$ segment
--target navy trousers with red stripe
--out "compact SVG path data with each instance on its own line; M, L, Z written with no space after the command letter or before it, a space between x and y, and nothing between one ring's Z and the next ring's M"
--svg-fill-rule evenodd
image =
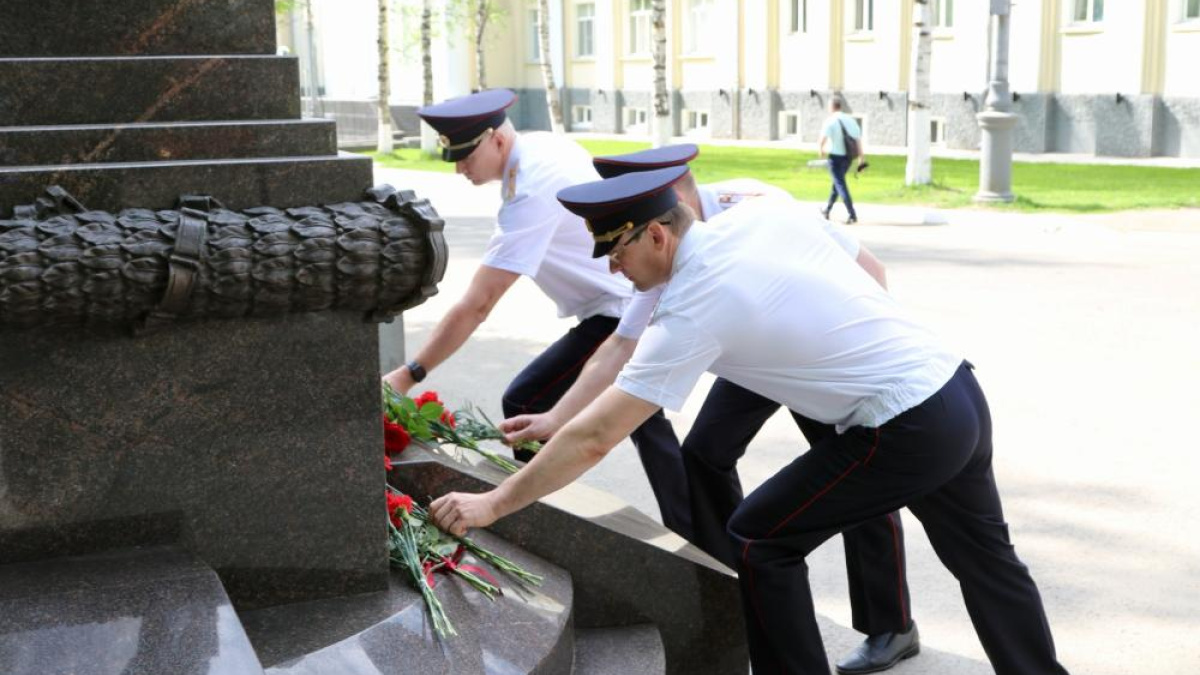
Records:
M830 672L813 609L805 557L829 537L905 506L920 520L938 557L958 581L972 622L997 675L1066 675L1059 663L1040 595L1025 565L1018 559L1010 540L992 470L991 420L986 398L966 365L934 396L877 428L855 427L820 442L745 498L729 522L729 533L739 555L738 566L752 664L755 674L824 674Z
M521 414L541 413L550 410L574 383L588 359L616 328L619 319L605 316L593 316L579 323L525 367L509 385L502 399L503 412L506 418ZM670 422L660 410L631 434L660 510L664 525L686 539L692 540L691 517L685 473L678 439ZM532 457L518 452L517 458L527 462Z
M692 506L692 522L696 545L732 568L737 570L737 556L727 534L728 521L744 497L736 466L750 442L765 423L781 406L777 403L719 377L714 383L682 447ZM845 532L843 538L854 629L867 635L906 631L911 623L902 526L899 513L887 513L871 519ZM815 421L792 411L792 417L812 447L836 435L833 426Z

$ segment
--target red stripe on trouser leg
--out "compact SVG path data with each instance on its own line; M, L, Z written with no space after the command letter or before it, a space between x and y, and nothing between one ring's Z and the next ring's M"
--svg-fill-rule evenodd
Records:
M544 396L548 391L566 377L579 370L586 364L599 348L608 339L607 335L601 340L580 360L553 380L544 386L538 393L531 397L523 407L527 408Z
M864 461L864 464L869 464L879 446L880 440L880 429L876 427L875 432L875 438L874 443L867 457Z
M897 571L897 591L902 614L902 625L904 629L907 629L909 622L908 610L905 603L904 594L904 580L902 555L899 538L898 529L894 519L899 514L893 513L888 513L888 519L892 529Z
M860 465L856 460L847 470L819 491L800 507L769 531L766 536L769 537L810 506L817 500L838 484ZM748 558L750 546L758 540L748 539L744 547L742 562L746 573L751 597L760 626L765 633L767 628L757 596L754 590L754 581L752 569L749 563Z

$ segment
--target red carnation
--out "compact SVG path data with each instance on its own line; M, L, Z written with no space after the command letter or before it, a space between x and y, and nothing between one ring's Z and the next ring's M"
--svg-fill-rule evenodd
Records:
M385 419L384 424L385 449L386 453L392 455L397 454L404 450L411 441L411 437L405 428L399 425Z
M424 392L417 397L414 401L418 408L422 407L425 404L431 402L441 404L441 402L436 392L431 390Z
M391 458L385 454L384 456L385 462L385 469L389 471L393 468L393 466Z
M389 491L387 494L387 508L389 517L393 525L398 528L402 527L403 519L397 512L402 509L407 513L411 513L413 502L411 497L407 495L397 494Z
M456 428L456 421L453 413L448 411L444 411L440 417L440 421L447 426L451 428Z

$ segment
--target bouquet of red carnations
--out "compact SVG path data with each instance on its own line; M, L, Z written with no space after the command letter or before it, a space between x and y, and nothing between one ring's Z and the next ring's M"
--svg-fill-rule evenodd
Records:
M427 391L413 399L398 393L385 382L383 388L383 398L385 433L385 445L390 455L399 452L412 439L439 444L446 443L474 451L509 474L514 473L520 468L514 462L479 445L480 440L503 440L503 435L488 420L486 424L477 418L483 414L466 411L468 422L461 431L455 414L448 411L435 392Z
M469 553L477 559L513 576L522 582L539 586L543 578L525 570L515 563L480 546L466 537L458 537L445 533L434 525L427 512L406 495L388 485L387 492L389 562L394 566L407 570L411 581L419 590L431 615L435 632L441 638L458 635L434 592L436 584L434 574L439 572L458 576L492 600L502 592L495 578L482 567L461 562L464 554Z

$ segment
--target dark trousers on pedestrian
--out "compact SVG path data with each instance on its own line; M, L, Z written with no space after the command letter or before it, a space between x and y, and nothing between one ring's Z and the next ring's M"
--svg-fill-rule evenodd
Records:
M746 497L729 522L729 534L738 551L738 569L753 669L755 673L827 674L828 664L813 610L805 557L825 540L864 521L906 506L920 520L939 559L958 580L971 620L997 675L1063 675L1067 672L1059 663L1040 595L1025 565L1018 559L1009 538L993 473L991 421L986 399L965 363L942 389L924 402L876 428L855 427L820 442Z
M780 408L779 404L719 377L714 383L682 447L692 506L692 523L696 545L736 570L737 556L727 533L728 521L744 498L736 465L750 442L769 418ZM873 517L843 534L854 629L868 635L905 632L911 624L903 535L899 513L892 512ZM792 412L792 416L811 447L836 436L834 428Z
M618 319L605 316L593 316L579 323L525 367L510 384L503 396L502 407L506 418L521 414L543 413L551 409L574 383L589 358L617 327ZM660 409L631 434L660 510L664 525L686 539L692 540L691 520L686 478L678 439L669 420ZM519 460L528 461L533 456L519 451L514 454Z
M846 180L846 175L850 168L853 158L846 155L834 155L830 154L828 162L829 169L832 179L832 187L825 212L827 216L840 196L851 219L857 220L856 213L853 202Z

